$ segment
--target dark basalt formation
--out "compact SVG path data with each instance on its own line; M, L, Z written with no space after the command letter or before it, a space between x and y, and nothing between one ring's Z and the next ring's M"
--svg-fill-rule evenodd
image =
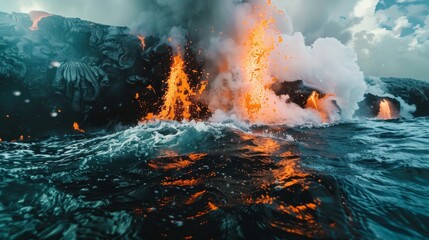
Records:
M359 108L356 112L355 115L359 117L362 117L373 118L377 117L380 112L380 104L383 100L387 100L393 105L397 112L400 108L400 102L394 98L377 96L369 93L368 93L366 94L365 95L365 100L359 103Z
M414 114L415 117L429 116L429 82L426 82L412 79L392 78L382 78L381 80L383 81L385 90L390 93L396 97L399 97L409 104L416 105L416 110Z
M295 80L297 81L289 82L284 82L277 84L273 85L272 88L276 94L277 95L279 96L284 95L288 95L289 97L288 102L292 102L303 108L304 108L307 102L307 101L313 92L314 91L318 92L320 95L320 92L316 89L315 89L305 86L302 80ZM323 98L323 94L321 94L322 96Z
M29 30L33 23L28 14L8 14L0 12L0 138L9 140L13 139L44 136L54 134L73 133L72 123L77 122L86 130L101 128L106 129L116 127L119 123L123 125L133 125L149 112L153 112L159 108L166 84L164 80L168 77L172 60L172 48L162 43L155 37L146 37L144 47L138 37L130 33L129 28L107 26L77 19L58 16L49 16L41 19L35 31ZM201 77L201 64L196 60L189 47L185 55L188 66L186 70L194 80L190 82L196 85Z
M365 96L365 100L359 104L359 109L356 113L356 116L371 117L375 117L379 114L380 102L384 99L386 99L393 104L396 109L400 109L401 105L398 99L401 99L408 104L416 106L416 111L412 114L415 117L429 116L429 82L411 79L395 78L380 78L375 83L374 79L366 79L369 85L376 85L389 96L379 96L368 93Z

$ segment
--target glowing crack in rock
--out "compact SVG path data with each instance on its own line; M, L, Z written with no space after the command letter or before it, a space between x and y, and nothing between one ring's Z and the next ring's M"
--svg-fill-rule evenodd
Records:
M29 14L30 17L32 21L33 22L31 27L29 29L33 31L38 30L39 30L38 25L41 20L46 17L52 16L53 15L46 12L40 11L31 11Z

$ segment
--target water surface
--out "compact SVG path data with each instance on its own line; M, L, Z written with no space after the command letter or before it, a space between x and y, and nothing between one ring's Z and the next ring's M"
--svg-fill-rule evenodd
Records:
M423 239L429 235L429 149L429 117L394 121L362 120L331 125L291 127L283 126L267 126L251 127L230 123L192 123L158 122L139 126L112 134L78 135L52 138L27 142L0 142L0 239L52 238L84 238L151 239L156 238L179 239L197 239L220 238L226 239L327 238L353 238L376 239L406 238Z

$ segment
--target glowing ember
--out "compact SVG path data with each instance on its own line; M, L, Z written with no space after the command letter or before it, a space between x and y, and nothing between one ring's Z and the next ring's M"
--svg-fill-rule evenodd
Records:
M191 116L191 109L192 104L191 97L197 95L201 94L205 87L205 84L195 91L191 87L189 81L188 76L185 71L185 62L179 53L174 56L169 77L167 80L167 89L165 93L163 98L164 102L160 113L156 115L151 115L146 117L146 119L151 119L153 118L161 120L180 120L178 119L190 120Z
M382 119L387 120L398 118L397 114L394 110L394 108L390 101L386 99L384 99L380 102L379 109L379 113L377 117L378 118Z
M308 99L305 107L307 108L311 108L319 112L323 122L328 122L329 118L329 114L328 110L324 107L324 104L325 100L336 95L332 94L328 94L323 97L320 97L320 94L315 91L314 90Z
M80 128L79 124L76 122L73 123L73 128L74 130L79 132L84 133L85 131L81 129Z
M208 202L209 209L212 211L215 211L219 209L216 205L210 202Z
M140 35L139 35L136 37L140 40L142 49L146 48L145 47L145 37Z
M31 27L29 29L33 31L38 30L39 30L38 25L38 24L41 20L42 19L46 17L53 16L50 14L45 12L39 11L31 11L29 14L30 17L33 23Z

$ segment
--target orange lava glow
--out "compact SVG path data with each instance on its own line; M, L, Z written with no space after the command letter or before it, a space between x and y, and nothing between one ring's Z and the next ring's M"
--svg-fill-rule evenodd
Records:
M384 99L380 102L379 109L380 109L377 118L385 120L395 119L399 117L397 115L394 111L394 108L392 104L389 100L385 99Z
M186 202L185 204L189 205L194 203L197 199L206 193L206 190L202 190L204 191L200 191L192 195L191 196Z
M31 27L29 29L33 31L38 30L39 30L38 25L38 24L43 18L48 17L53 15L50 14L45 12L39 11L31 11L29 14L30 17L33 23Z
M328 122L329 120L329 113L325 107L324 106L324 101L329 98L335 96L334 94L328 94L323 97L319 96L321 95L315 91L314 90L308 99L305 107L307 108L311 108L317 111L320 115L323 122Z
M181 187L188 186L193 186L199 183L199 180L195 179L184 180L178 179L180 180L170 181L165 181L161 183L164 186L183 186Z
M158 114L145 117L148 121L149 119L170 120L191 120L191 108L192 104L191 97L193 96L200 95L205 88L205 83L198 89L194 91L189 82L189 78L185 71L185 62L179 53L174 56L169 77L167 80L167 89L164 95L163 100L163 105L160 112Z
M154 169L162 170L166 171L171 170L179 170L187 167L190 166L207 155L208 154L204 154L192 153L186 156L177 157L177 153L171 152L169 153L163 153L163 157L169 157L166 159L162 158L162 160L160 161L153 160L153 161L148 162L148 166Z
M145 47L145 37L141 35L137 35L137 38L140 40L142 49L146 48Z
M257 137L250 135L242 135L241 138L243 142L251 141L254 144L247 144L239 150L243 150L242 156L244 157L248 157L257 154L255 155L262 156L269 156L274 153L278 151L280 147L279 143L274 140L270 138L263 138Z
M273 17L268 15L264 7L260 6L255 9L254 17L256 22L249 32L244 43L243 70L244 74L243 79L244 83L249 87L242 93L241 100L242 115L250 121L261 121L265 117L271 117L269 116L261 116L261 109L268 105L270 90L269 88L272 80L268 71L269 67L269 59L271 52L275 49L276 39L281 39L266 30L273 29L275 21ZM270 6L272 2L268 1L266 5Z
M214 204L210 202L208 202L209 209L212 211L215 211L219 209L219 207L218 207Z
M82 130L77 122L74 122L73 125L73 129L76 131L83 133L86 131Z

